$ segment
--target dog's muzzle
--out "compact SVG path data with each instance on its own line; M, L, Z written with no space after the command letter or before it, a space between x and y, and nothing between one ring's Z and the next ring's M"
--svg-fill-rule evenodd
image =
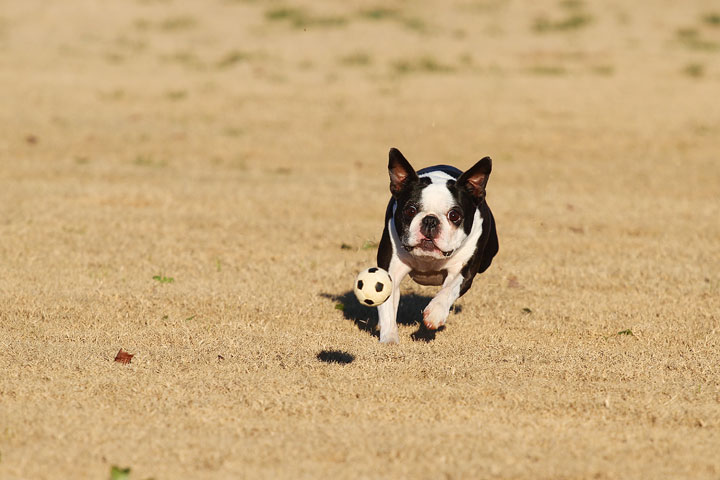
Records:
M443 251L436 247L437 250L445 257L450 257L454 252L454 250L446 251L448 252ZM409 253L411 253L411 251L418 247L416 246L403 245L403 248Z

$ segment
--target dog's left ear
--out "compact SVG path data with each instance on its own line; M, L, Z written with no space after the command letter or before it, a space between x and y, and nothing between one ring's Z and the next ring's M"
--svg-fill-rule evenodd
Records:
M492 161L490 157L484 157L468 170L463 173L457 180L457 185L465 189L474 197L479 200L483 200L485 197L487 182L492 169Z

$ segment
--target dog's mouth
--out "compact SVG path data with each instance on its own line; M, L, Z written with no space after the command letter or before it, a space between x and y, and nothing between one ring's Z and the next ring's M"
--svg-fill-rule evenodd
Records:
M444 251L437 247L433 241L427 238L421 240L417 245L413 246L407 245L403 245L404 249L410 253L412 253L413 250L418 249L424 252L433 253L439 253L445 257L449 257L453 254L454 250Z

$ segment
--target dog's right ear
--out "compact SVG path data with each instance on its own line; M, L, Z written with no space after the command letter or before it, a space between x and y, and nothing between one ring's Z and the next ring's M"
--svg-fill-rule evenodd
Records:
M418 179L418 176L410 164L405 158L401 152L395 148L391 148L389 152L389 159L388 168L390 179L390 190L393 196L397 196L412 183Z

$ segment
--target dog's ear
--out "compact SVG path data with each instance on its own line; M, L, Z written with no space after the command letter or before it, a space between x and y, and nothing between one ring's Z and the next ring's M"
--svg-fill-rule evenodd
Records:
M457 180L457 185L462 188L466 189L472 196L479 200L483 200L485 197L487 182L492 169L492 161L490 157L484 157L468 170L463 173Z
M395 148L391 148L389 152L389 159L388 168L390 180L390 190L393 196L397 196L413 182L417 180L418 176L410 164L405 158L401 152Z

